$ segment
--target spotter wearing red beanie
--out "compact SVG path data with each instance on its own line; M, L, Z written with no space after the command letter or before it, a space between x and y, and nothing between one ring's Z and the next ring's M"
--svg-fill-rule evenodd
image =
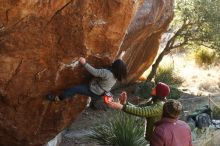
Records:
M164 98L168 96L170 92L170 89L168 85L164 83L160 82L156 85L156 96L162 98Z

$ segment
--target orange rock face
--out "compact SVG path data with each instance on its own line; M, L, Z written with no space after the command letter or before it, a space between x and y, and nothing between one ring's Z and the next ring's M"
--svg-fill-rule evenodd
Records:
M157 53L160 37L166 30L173 16L173 0L58 0L0 0L0 96L0 145L5 146L35 146L44 144L67 126L82 112L86 105L87 97L77 96L73 99L67 100L63 102L55 103L48 102L44 98L48 92L56 93L70 86L88 82L88 73L78 64L77 59L82 56L86 58L88 62L97 67L101 67L109 64L116 58L121 56L128 65L129 73L128 81L133 81L139 77L152 63Z

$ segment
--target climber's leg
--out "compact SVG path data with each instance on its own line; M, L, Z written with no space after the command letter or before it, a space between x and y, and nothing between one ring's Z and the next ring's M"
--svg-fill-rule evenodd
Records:
M60 101L60 100L59 96L51 95L53 94L48 94L47 96L46 94L46 99L52 101Z
M97 95L90 91L89 86L90 85L76 85L78 86L73 86L64 90L59 96L55 96L51 94L49 94L45 97L49 100L52 101L58 101L73 97L74 96L76 95L74 94L79 94L89 96L93 99L91 100L98 100L100 97L100 95Z
M99 96L100 95L97 95L90 91L89 86L90 85L85 84L87 85L80 85L71 87L63 91L59 96L60 100L64 100L64 99L72 97L76 94L79 94L89 96L92 98L97 98L98 100Z

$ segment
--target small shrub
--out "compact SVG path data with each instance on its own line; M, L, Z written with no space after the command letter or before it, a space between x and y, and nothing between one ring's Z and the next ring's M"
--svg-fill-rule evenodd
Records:
M213 109L213 118L216 119L220 119L220 108L219 108L215 106ZM220 105L220 103L217 104Z
M143 134L144 132L144 127L142 119L126 114L122 112L119 112L115 113L115 111L109 119L103 124L99 126L92 128L92 133L88 135L90 139L95 140L98 144L103 145L126 146L144 146L148 143L147 142L144 138Z
M170 86L170 95L169 93L168 99L176 99L176 100L180 98L181 94L181 91L175 87Z
M173 68L170 66L163 66L158 68L157 74L155 78L155 82L161 82L165 83L170 86L170 95L167 97L170 99L176 99L180 98L181 92L181 91L176 88L181 85L183 82L183 78L180 77L175 74ZM149 98L151 96L150 94L153 87L155 87L155 83L151 82L143 82L138 85L138 96L142 98Z
M147 98L151 97L150 92L151 94L152 88L156 85L152 82L143 82L138 85L138 89L137 93L138 91L138 96L142 98Z
M206 48L203 48L199 49L199 50L195 52L194 57L195 55L195 60L196 64L198 64L200 66L207 66L212 64L215 63L216 59L217 59L217 55L216 54L213 50Z
M183 83L183 79L175 74L173 70L173 67L169 66L161 66L163 67L159 67L156 75L155 80L157 82L163 82L169 85L179 86L180 85Z

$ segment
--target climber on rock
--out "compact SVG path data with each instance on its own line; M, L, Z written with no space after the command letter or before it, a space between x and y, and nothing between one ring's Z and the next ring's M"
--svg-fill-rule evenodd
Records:
M85 58L81 57L79 59L80 64L90 73L94 76L89 84L84 84L73 86L64 90L60 95L56 95L48 94L46 98L51 101L60 101L69 98L74 97L75 94L79 94L89 96L92 98L92 101L96 101L100 99L104 95L109 92L110 92L111 89L115 84L117 80L121 82L122 81L126 79L127 75L127 67L125 63L120 59L115 60L109 68L107 68L97 69L93 67L88 63L87 63Z

